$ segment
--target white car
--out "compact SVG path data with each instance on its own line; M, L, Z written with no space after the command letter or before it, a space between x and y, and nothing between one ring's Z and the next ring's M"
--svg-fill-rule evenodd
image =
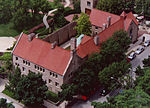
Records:
M127 57L131 60L134 59L136 56L135 52L133 52Z
M144 47L142 46L138 47L140 48L136 48L138 49L134 52L137 54L139 54L144 51Z
M144 42L144 46L147 47L150 45L150 40L148 40Z

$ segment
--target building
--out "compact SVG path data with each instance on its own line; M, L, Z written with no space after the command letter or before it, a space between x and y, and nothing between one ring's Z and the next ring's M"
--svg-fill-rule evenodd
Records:
M81 13L82 12L89 14L90 14L91 10L96 7L98 0L80 0Z
M34 33L28 35L21 33L14 48L12 52L13 60L13 64L16 68L18 66L21 70L22 74L28 75L27 74L31 71L36 73L40 72L43 76L43 81L44 79L47 83L48 89L56 93L58 93L58 91L61 91L61 85L65 83L69 83L69 81L72 77L74 73L74 72L84 61L90 54L96 51L99 51L99 47L95 45L94 37L84 36L78 47L76 49L76 39L74 38L72 38L70 43L71 45L71 50L67 50L62 48L58 46L56 42L52 43L49 43L40 39L36 38ZM92 47L87 49L89 50L87 51L83 50L84 48L85 47Z
M124 12L123 11L121 15L117 15L103 11L96 9L95 9L97 2L97 0L82 0L80 1L81 3L81 11L88 14L90 16L90 20L92 25L92 36L94 36L98 34L111 25L115 23L120 20L121 17L123 17L124 27L123 29L127 32L133 43L134 42L137 40L138 36L138 23L136 19L133 15L132 12L128 13L128 14Z

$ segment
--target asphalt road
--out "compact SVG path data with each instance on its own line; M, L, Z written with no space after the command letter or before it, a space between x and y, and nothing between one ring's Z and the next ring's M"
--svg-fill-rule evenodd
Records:
M143 63L141 62L145 59L143 58L148 58L148 55L150 55L150 46L144 48L146 49L140 54L135 57L137 58L135 58L131 61L132 67L133 68L135 68L140 65L142 67L143 67Z

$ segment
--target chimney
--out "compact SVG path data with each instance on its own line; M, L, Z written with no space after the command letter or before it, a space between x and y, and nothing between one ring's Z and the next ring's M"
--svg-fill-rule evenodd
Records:
M98 35L94 37L94 42L97 47L99 44L99 36Z
M71 51L75 51L76 49L76 38L72 37L74 38L71 38L70 43L71 47Z
M104 31L107 27L107 24L104 23L103 25L103 29Z
M108 16L107 18L107 22L108 24L107 23L108 27L111 25L111 16Z
M31 42L35 36L35 33L32 33L28 35L28 41Z
M52 43L51 44L51 49L54 49L56 47L57 43L56 41Z

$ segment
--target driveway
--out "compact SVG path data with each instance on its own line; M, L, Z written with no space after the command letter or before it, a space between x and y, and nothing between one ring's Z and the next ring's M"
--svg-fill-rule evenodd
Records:
M16 41L16 39L12 37L0 37L0 52L9 52L5 49L12 47L14 42Z

